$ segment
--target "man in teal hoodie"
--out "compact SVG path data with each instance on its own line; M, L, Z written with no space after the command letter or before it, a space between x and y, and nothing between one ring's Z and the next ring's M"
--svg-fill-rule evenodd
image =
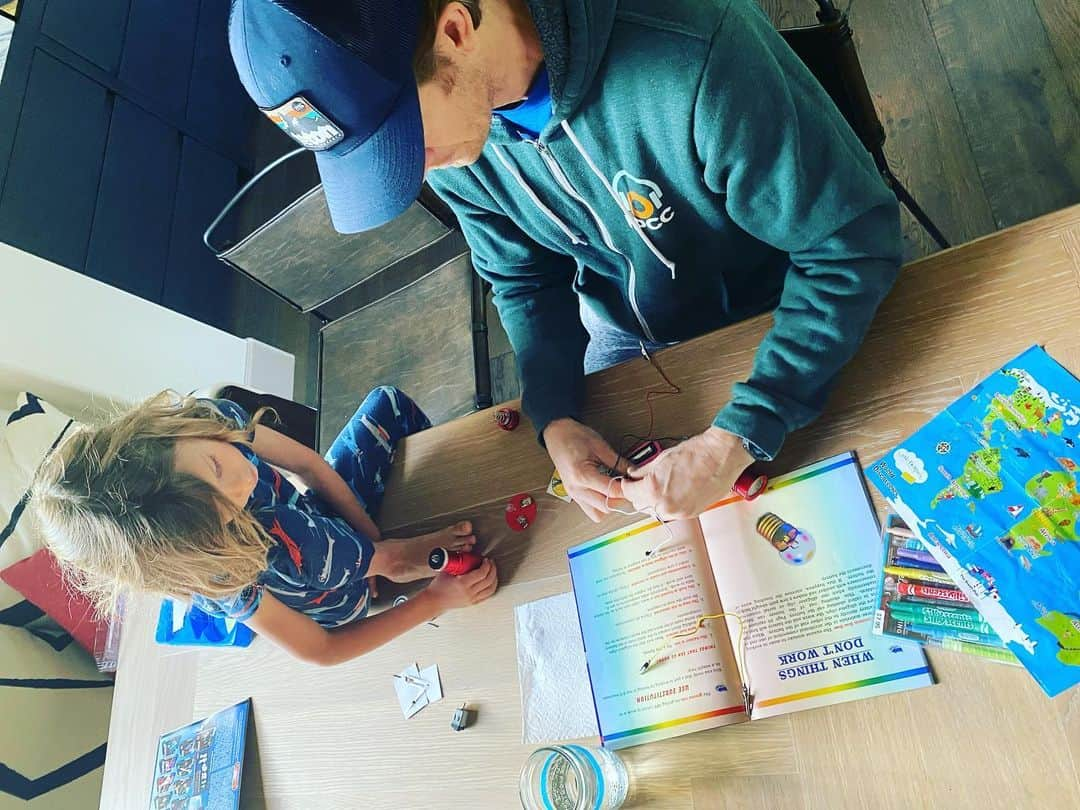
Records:
M310 134L296 139L315 148L335 225L345 231L375 227L408 207L424 174L460 218L478 272L493 285L496 304L516 354L524 387L522 404L577 503L595 520L610 510L610 497L621 497L666 519L694 516L728 492L736 476L755 459L772 459L789 433L816 418L841 367L852 357L899 270L901 251L898 206L867 153L817 82L784 43L753 0L446 0L346 3L349 13L325 10L317 0L236 0L229 37L242 80L263 109L275 115L304 92ZM648 465L613 485L605 471L626 466L605 439L579 421L584 374L769 310L775 319L748 372L710 424ZM279 6L330 43L359 63L319 68L314 79L291 67L289 22L274 22L269 58L251 44L255 26L235 6ZM401 77L403 55L410 54L412 77ZM374 72L362 82L354 78L360 64Z

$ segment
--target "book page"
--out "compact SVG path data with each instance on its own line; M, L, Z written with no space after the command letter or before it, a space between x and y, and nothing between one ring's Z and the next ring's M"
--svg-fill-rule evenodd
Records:
M602 744L609 748L622 748L745 720L741 683L723 621L706 622L703 628L672 642L671 635L695 629L699 616L721 612L699 523L688 521L664 525L649 519L569 549L568 557ZM675 540L648 559L644 553L669 537L668 528ZM654 663L642 674L640 670L649 659Z
M879 531L856 458L850 453L825 460L772 480L766 492L751 502L737 497L725 500L702 515L700 519L716 584L726 611L742 618L728 620L732 643L743 656L744 676L753 697L753 719L924 686L932 683L924 655L918 647L877 636L872 632L881 562Z

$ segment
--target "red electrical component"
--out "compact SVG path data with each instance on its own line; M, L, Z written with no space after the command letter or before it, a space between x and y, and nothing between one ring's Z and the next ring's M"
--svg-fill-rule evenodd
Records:
M484 556L471 551L464 551L448 550L441 547L437 547L431 551L428 559L429 567L434 571L454 576L459 576L476 569L484 562Z
M517 427L520 421L520 415L518 411L510 408L501 408L496 411L495 418L496 424L502 429L506 431L512 431Z
M517 532L524 531L535 521L538 507L533 497L525 492L512 497L507 504L505 511L505 520L510 529Z
M631 466L639 468L653 461L663 452L663 448L659 441L645 441L637 445L626 453L626 459Z
M733 486L733 491L741 496L748 501L752 500L762 493L766 488L768 481L767 476L753 473L747 470L740 475Z

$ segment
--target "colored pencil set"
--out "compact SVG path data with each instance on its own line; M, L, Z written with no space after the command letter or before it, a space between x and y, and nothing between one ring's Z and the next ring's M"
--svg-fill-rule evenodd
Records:
M874 633L915 641L924 645L977 656L1001 663L1019 665L1018 661L951 578L913 536L898 516L889 514L883 534L884 561L878 610L875 618Z

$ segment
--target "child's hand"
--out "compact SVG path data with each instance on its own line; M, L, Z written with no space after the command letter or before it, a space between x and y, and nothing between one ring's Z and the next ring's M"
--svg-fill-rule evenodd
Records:
M447 574L438 574L425 591L433 600L439 613L458 608L467 607L482 602L494 594L498 584L498 578L495 562L489 558L484 561L479 568L460 576L451 576Z

